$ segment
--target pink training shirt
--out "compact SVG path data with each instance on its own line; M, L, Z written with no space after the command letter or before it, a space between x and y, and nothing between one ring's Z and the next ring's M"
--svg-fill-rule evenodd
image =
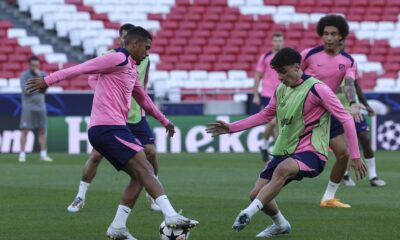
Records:
M301 67L304 73L312 76L322 81L326 84L331 88L333 92L337 92L341 83L345 77L351 77L352 79L356 79L357 65L353 58L349 54L342 50L338 55L334 56L328 55L324 50L324 46L318 46L318 47L307 49L301 52L302 60Z
M272 59L275 55L272 51L270 51L266 53L261 55L258 62L256 67L256 71L261 73L262 75L262 80L261 78L262 85L262 89L261 96L271 98L274 94L275 90L278 86L280 83L277 72L270 66L270 63Z
M82 74L96 74L98 75L89 80L91 87L96 89L95 90L91 114L90 127L100 125L126 125L128 113L131 105L131 96L141 105L143 109L159 121L165 126L169 124L169 120L160 112L146 93L140 83L139 76L136 69L136 62L131 58L129 52L124 48L120 52L112 53L95 58L78 65L55 72L44 78L45 82L49 86L58 82L76 77ZM97 81L94 81L97 76Z
M337 97L327 85L323 84L315 84L308 95L305 101L303 114L306 128L303 132L308 132L314 127L312 123L316 121L327 111L336 117L342 124L344 128L346 137L348 141L349 145L351 159L360 158L360 156L356 131L353 119L343 107ZM246 129L265 124L273 119L276 115L276 97L274 96L266 107L260 112L245 119L234 122L229 125L229 129L231 133L238 132ZM326 156L319 154L314 148L311 143L311 134L308 134L300 140L300 142L295 151L297 153L308 151L314 152L316 154L323 160L327 160ZM299 85L305 79L309 78L309 76L303 74L303 78L298 81Z

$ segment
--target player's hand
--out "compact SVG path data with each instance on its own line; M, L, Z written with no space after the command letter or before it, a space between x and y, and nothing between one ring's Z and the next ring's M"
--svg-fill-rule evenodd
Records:
M369 116L375 116L376 114L374 110L369 106L366 106L366 110L367 110Z
M170 138L174 136L175 132L175 126L170 122L166 127L165 125L167 135L169 136L167 137L171 137Z
M44 78L38 77L37 78L33 78L28 80L26 84L26 87L27 93L31 94L32 93L36 91L37 91L40 93L45 93L45 92L48 87L45 81L44 82Z
M360 122L364 119L363 118L361 114L361 109L364 107L360 104L358 103L354 103L349 107L351 107L351 111L350 111L353 118L354 118L355 122Z
M355 172L357 181L362 179L366 176L367 170L367 169L364 163L361 158L356 158L358 159L351 159L349 164L350 168L352 168Z
M257 105L260 105L260 98L258 93L256 94L254 94L253 97L253 103Z
M207 124L206 132L209 133L211 133L213 137L223 134L229 133L229 124L223 121L216 121L218 122Z

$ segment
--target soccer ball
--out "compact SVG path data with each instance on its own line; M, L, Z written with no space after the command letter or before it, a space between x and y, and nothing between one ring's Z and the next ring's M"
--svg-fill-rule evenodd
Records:
M378 127L378 132L377 137L378 141L382 147L386 150L398 150L400 147L400 124L397 123L391 120L387 121L386 121Z
M170 228L166 226L164 221L163 221L160 226L159 230L160 238L162 240L187 240L189 236L189 229L187 228L184 229L180 228Z

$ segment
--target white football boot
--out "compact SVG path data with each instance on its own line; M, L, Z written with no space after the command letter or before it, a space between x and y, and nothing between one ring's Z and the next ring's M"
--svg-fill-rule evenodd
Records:
M289 222L287 222L287 224L283 226L280 226L280 227L274 224L270 225L265 229L258 234L257 233L256 237L265 238L273 237L278 235L289 234L291 231L291 226Z
M126 227L124 228L115 228L111 226L109 226L109 227L106 234L108 238L108 239L113 240L138 240L130 234L128 229Z
M76 197L72 203L68 206L68 209L67 207L68 212L75 213L79 211L83 208L85 203L84 201L85 200L79 197Z

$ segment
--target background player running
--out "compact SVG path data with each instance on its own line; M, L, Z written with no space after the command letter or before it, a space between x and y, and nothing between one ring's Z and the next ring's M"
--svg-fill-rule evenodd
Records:
M272 50L265 53L261 55L257 64L255 75L255 79L253 91L253 103L261 106L261 109L265 108L268 104L273 95L276 88L280 83L277 73L270 67L270 62L277 52L283 48L284 44L284 37L282 33L278 32L273 34L271 44L272 42ZM265 128L264 137L263 143L261 147L262 158L265 162L269 160L269 154L268 150L269 146L269 139L274 133L276 125L275 119L274 119L268 123ZM262 83L261 94L260 98L259 89L260 81Z

